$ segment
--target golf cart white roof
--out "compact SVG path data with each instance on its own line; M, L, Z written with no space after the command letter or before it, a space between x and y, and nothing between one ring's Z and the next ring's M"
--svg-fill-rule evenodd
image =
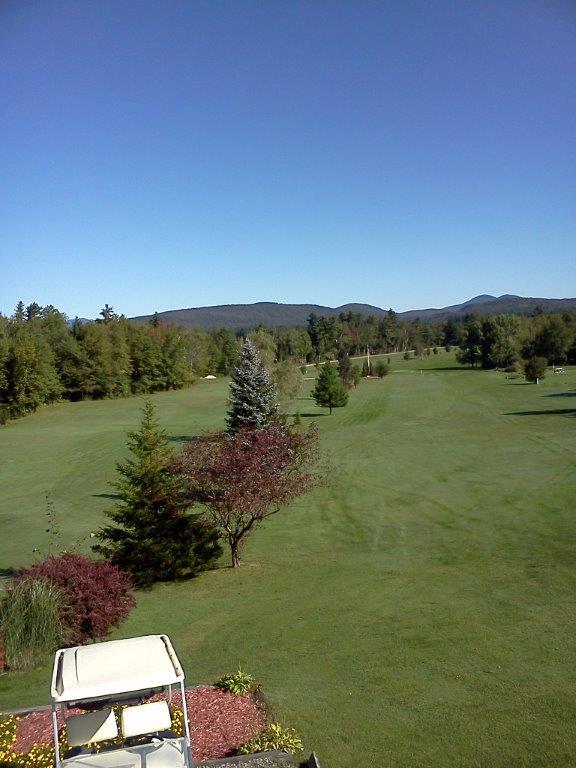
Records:
M182 682L184 678L183 671L169 639L166 635L152 635L63 649L56 651L52 680L51 693L54 702L82 701L155 688L163 687Z

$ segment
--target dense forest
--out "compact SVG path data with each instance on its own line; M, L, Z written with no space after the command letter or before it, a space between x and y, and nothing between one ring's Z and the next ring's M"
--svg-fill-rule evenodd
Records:
M537 308L531 316L501 315L482 317L471 314L463 320L429 323L419 320L401 321L391 309L384 317L366 316L352 312L343 312L335 317L310 314L306 328L268 329L262 326L246 334L223 328L209 331L163 324L155 314L146 325L133 323L106 304L94 322L71 321L53 306L40 307L36 302L26 306L20 301L11 317L0 316L0 423L33 411L40 405L60 400L98 399L150 393L189 386L198 376L229 374L238 357L242 336L249 335L257 346L264 364L275 373L278 384L287 386L299 366L305 363L364 354L368 349L373 354L411 350L416 355L428 353L436 347L458 347L459 362L474 367L507 367L522 359L545 358L549 364L576 363L576 311L550 315Z

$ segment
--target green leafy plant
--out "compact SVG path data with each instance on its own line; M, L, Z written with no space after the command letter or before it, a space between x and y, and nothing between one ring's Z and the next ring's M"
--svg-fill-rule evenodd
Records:
M524 374L527 381L537 384L539 380L543 379L546 375L547 361L545 357L532 357L524 363Z
M3 633L5 660L8 667L13 670L27 669L42 661L44 656L58 648L65 638L60 616L61 600L60 593L56 586L42 579L23 579L12 584L8 589L0 605L0 623Z
M375 369L376 375L380 378L384 378L389 372L389 367L385 362L379 361L376 365Z
M238 754L250 754L270 750L275 750L287 752L294 752L301 751L303 747L302 741L293 728L284 728L278 723L272 723L265 728L258 736L248 741L238 749Z
M255 685L254 677L248 673L245 672L239 667L236 673L223 676L223 677L216 682L216 687L229 692L235 695L243 695L248 693L254 689Z

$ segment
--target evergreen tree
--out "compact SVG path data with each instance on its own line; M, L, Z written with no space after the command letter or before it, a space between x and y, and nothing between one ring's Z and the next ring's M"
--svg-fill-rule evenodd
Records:
M25 305L21 299L17 304L15 308L14 315L13 313L12 320L16 323L20 323L25 321Z
M109 324L113 322L118 319L118 315L114 311L113 307L106 303L100 312L100 317L96 319L96 322L99 323Z
M328 407L331 414L334 407L342 407L346 405L348 401L348 393L338 373L336 366L331 363L326 363L321 368L319 372L315 387L312 393L313 398L319 406Z
M100 542L93 549L128 572L137 585L146 586L158 581L168 581L190 577L209 567L221 553L217 530L198 516L186 513L189 503L183 495L182 481L171 469L172 456L165 432L161 430L155 418L153 405L147 400L142 409L142 420L138 431L128 433L127 444L132 457L116 465L120 478L114 483L119 499L115 507L106 513L113 523L104 527L97 533Z
M42 308L37 302L33 302L27 306L25 312L25 318L27 322L29 322L40 316L42 312Z
M353 379L350 358L346 350L342 348L339 352L338 357L338 373L344 385L348 388L352 387Z
M227 421L228 432L232 434L243 427L261 428L277 417L278 413L278 404L276 388L268 372L263 366L255 346L248 337L242 347L239 364L233 370L230 388L229 406Z
M382 361L378 361L375 367L375 371L376 375L380 378L384 378L389 372L389 365Z
M33 411L40 405L56 400L61 393L61 385L54 364L54 354L43 336L29 328L28 324L13 321L9 341L8 353L5 360L4 390L0 392L0 401L6 403L10 416L20 416Z
M482 326L479 320L475 317L471 317L466 324L465 335L460 345L460 349L457 355L457 360L463 364L469 364L473 369L481 361L482 353L482 345L483 341Z
M239 353L239 345L238 340L234 334L228 329L222 328L211 332L210 337L212 342L212 346L209 364L210 374L218 373L226 376L230 374L233 368L237 364Z
M158 391L164 389L164 383L162 367L162 357L160 347L153 335L149 333L146 327L131 327L129 340L131 367L131 381L130 386L132 393L138 394Z

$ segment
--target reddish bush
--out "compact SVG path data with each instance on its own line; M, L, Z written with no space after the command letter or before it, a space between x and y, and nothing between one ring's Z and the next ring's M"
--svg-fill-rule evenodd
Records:
M135 603L131 590L132 584L129 577L118 567L108 563L94 561L84 556L72 553L64 553L57 556L50 556L43 561L18 573L17 578L45 579L55 585L61 593L61 619L66 635L66 640L71 644L78 644L105 637L111 629L119 625L129 614Z

